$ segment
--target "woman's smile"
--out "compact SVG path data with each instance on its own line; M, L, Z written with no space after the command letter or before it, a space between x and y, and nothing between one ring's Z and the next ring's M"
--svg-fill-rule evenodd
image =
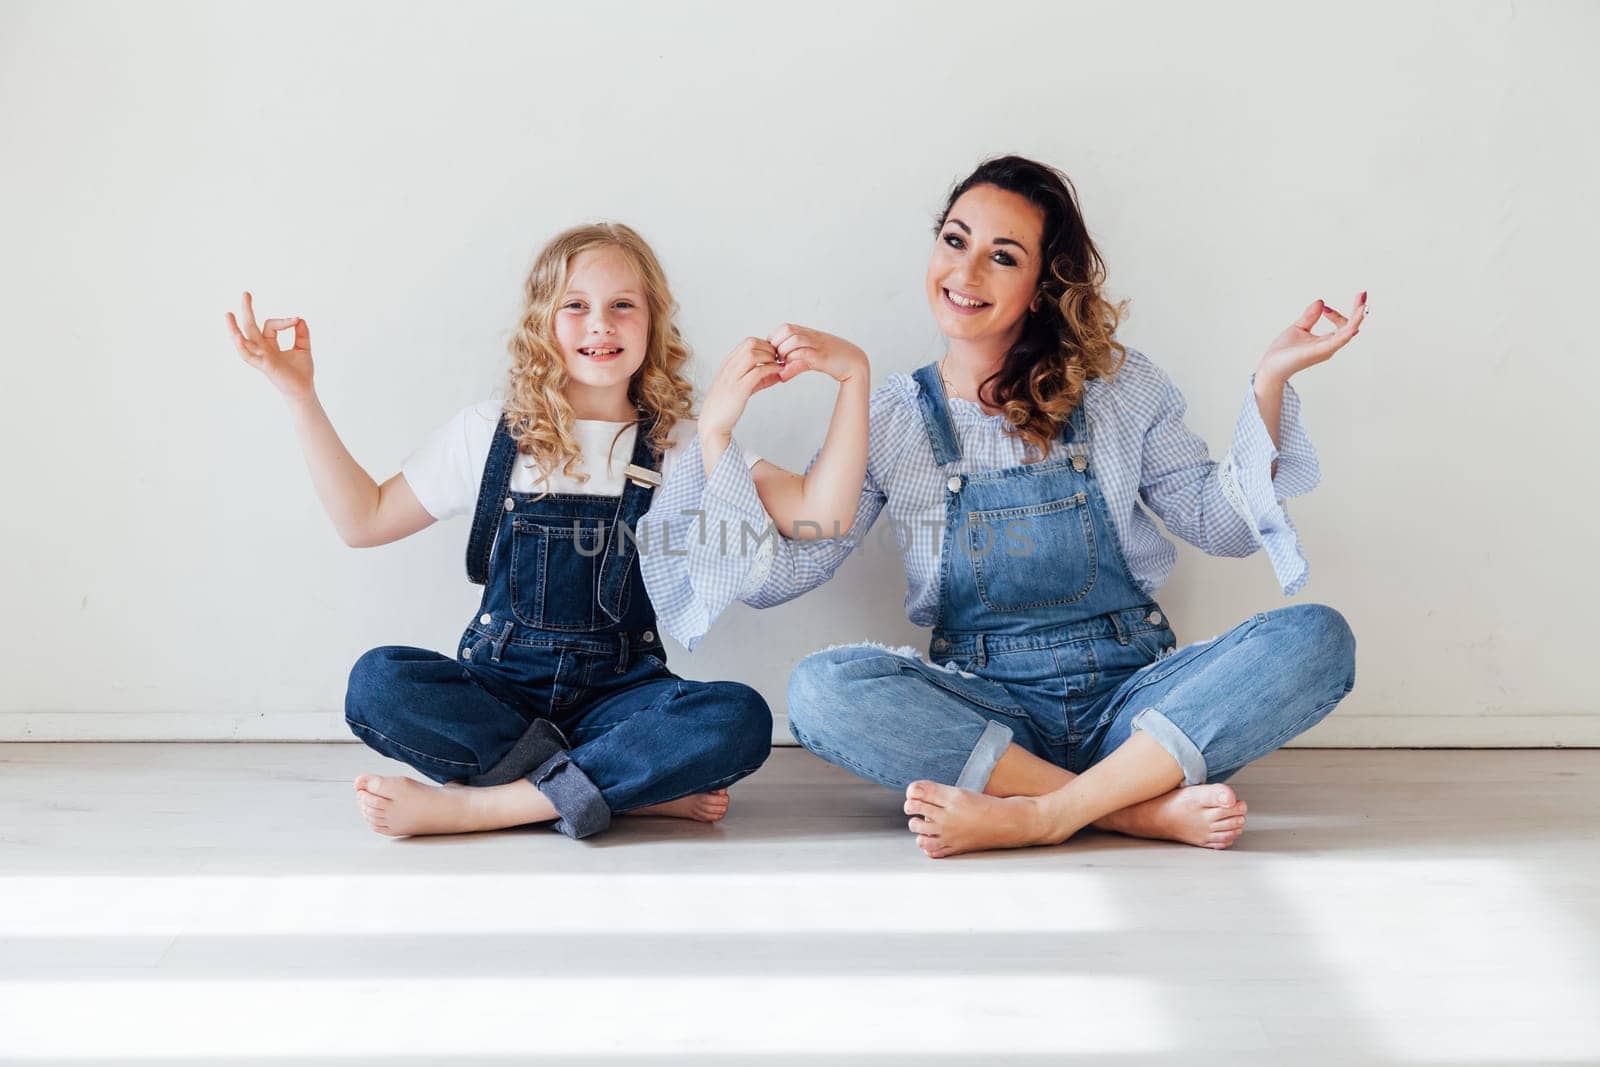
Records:
M946 305L956 313L964 315L970 315L979 313L991 306L989 302L980 299L967 293L943 287L942 292Z

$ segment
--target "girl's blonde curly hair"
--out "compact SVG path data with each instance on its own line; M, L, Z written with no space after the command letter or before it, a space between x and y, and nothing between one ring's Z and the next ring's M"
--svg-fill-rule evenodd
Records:
M629 383L629 396L650 431L649 442L658 453L665 450L677 421L691 414L693 386L681 373L691 353L673 319L677 310L660 263L649 245L635 230L623 224L606 222L576 226L555 236L540 251L525 281L523 315L508 344L511 360L504 417L520 452L533 458L539 470L587 480L587 474L576 470L583 456L573 431L574 413L563 392L568 376L555 331L555 319L574 259L583 252L615 247L631 260L638 273L650 315L649 339L644 361Z

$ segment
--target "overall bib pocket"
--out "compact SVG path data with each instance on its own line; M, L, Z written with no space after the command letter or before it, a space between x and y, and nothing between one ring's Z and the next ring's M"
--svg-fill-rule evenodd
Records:
M1075 603L1089 594L1097 578L1097 560L1093 521L1085 493L1079 492L1062 499L1019 507L968 511L963 549L970 561L978 594L986 608L999 612L1021 611Z
M542 517L538 520L517 518L513 525L510 579L513 612L522 624L541 629L559 631L591 631L596 628L595 605L601 557L605 547L606 522L593 519Z

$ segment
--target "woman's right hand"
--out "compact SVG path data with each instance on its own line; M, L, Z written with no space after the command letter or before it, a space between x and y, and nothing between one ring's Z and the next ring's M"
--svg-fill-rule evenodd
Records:
M258 327L250 292L244 292L242 299L242 320L237 320L231 311L226 318L240 355L247 364L261 371L284 396L291 401L305 399L313 394L313 365L307 324L300 318L270 318ZM294 331L294 346L288 350L280 350L276 334L292 327Z
M720 367L702 406L698 423L701 440L726 444L752 395L784 379L783 368L777 364L777 349L765 339L748 337L735 347Z

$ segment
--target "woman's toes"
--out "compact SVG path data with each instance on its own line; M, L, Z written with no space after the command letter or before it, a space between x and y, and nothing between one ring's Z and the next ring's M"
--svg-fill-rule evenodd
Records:
M1225 849L1232 845L1242 835L1237 831L1227 831L1219 833L1214 833L1207 841L1207 846L1216 849Z

